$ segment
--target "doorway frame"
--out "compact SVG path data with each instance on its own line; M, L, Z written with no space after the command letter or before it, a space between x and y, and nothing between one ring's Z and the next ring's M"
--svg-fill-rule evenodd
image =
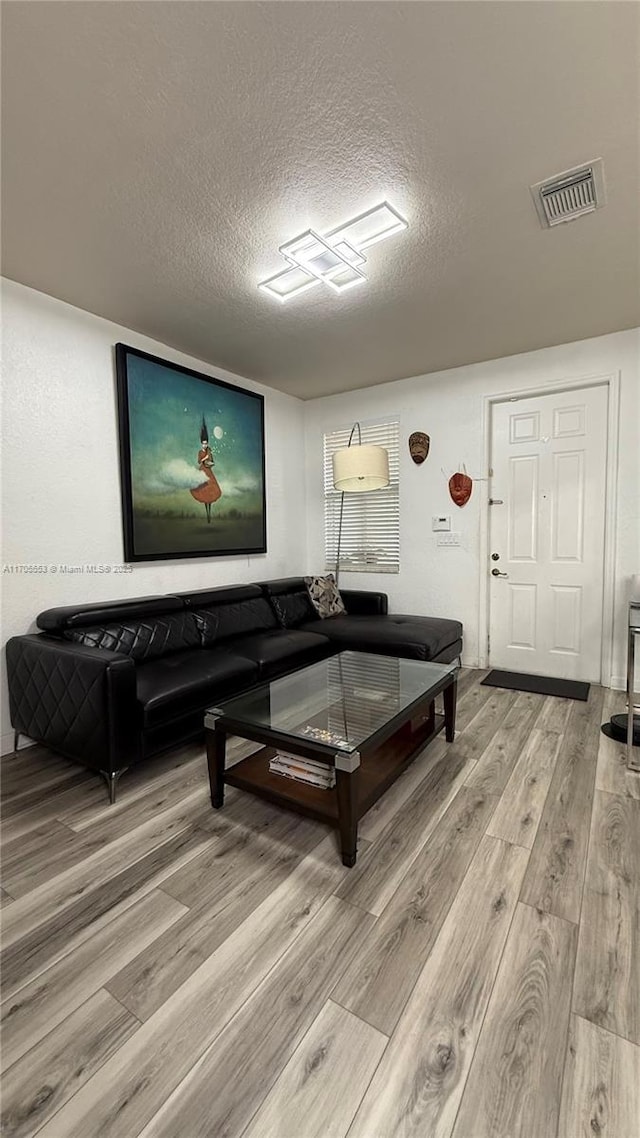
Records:
M611 373L567 378L483 396L483 466L487 473L487 487L491 483L492 411L495 404L606 385L608 392L607 437L605 472L605 521L603 565L602 644L600 667L600 685L611 688L613 652L615 581L615 558L617 531L617 497L620 385L620 371ZM480 514L480 557L478 603L478 626L479 668L489 668L490 595L487 568L489 553L489 492Z

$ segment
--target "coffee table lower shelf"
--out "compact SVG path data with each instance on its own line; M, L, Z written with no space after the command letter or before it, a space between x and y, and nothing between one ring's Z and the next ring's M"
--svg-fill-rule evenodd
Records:
M207 747L213 806L220 809L224 801L224 785L229 785L252 793L275 804L335 827L340 831L343 863L347 866L355 865L357 850L357 823L416 757L446 726L445 717L436 713L432 704L427 715L423 714L418 721L405 722L398 731L376 748L361 753L360 765L353 772L336 769L336 786L332 789L323 789L290 779L269 770L269 762L276 752L276 748L267 745L228 769L224 768L226 733L222 723L207 732ZM243 732L243 737L252 738L252 734ZM265 741L255 736L254 742ZM327 759L327 766L334 765Z

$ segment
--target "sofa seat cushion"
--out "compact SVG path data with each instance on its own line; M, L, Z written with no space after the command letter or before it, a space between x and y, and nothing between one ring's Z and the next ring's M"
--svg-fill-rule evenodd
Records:
M138 665L136 672L137 699L141 708L144 728L152 727L178 718L198 708L204 710L228 693L250 686L257 678L257 665L248 658L220 649L210 650L193 650L172 655Z
M361 651L421 660L431 660L462 638L462 626L460 622L453 620L398 614L366 616L352 615L332 617L313 625L314 633L328 638L337 649ZM304 629L311 628L305 624Z
M277 630L275 631L235 638L233 642L233 652L245 657L257 663L261 679L309 664L327 655L330 650L326 638L309 631L289 630Z

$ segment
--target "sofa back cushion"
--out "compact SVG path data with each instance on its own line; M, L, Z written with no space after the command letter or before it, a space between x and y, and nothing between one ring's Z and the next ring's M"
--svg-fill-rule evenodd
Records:
M137 661L149 660L191 648L199 648L201 644L200 631L191 611L183 610L157 615L153 614L143 617L132 616L128 619L83 627L66 628L63 633L65 639L88 646L106 649L126 655Z
M241 635L272 630L278 627L275 615L267 599L263 595L214 604L192 610L200 634L202 646L208 647L225 640Z
M318 614L312 604L303 577L290 577L259 583L259 587L268 599L277 618L279 626L285 629L296 628L311 621L319 619Z
M116 599L108 601L53 608L42 612L37 616L37 627L54 635L62 635L65 630L73 628L94 628L154 617L160 614L182 612L185 607L184 601L176 595L164 595L133 598Z
M281 627L287 629L296 628L318 618L318 614L311 602L308 593L306 589L297 592L285 593L269 598Z

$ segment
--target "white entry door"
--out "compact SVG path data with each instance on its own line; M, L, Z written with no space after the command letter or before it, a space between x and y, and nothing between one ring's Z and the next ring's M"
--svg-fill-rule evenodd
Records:
M606 385L493 404L490 497L495 503L489 509L490 639L489 656L492 667L599 683L601 667L608 391Z

